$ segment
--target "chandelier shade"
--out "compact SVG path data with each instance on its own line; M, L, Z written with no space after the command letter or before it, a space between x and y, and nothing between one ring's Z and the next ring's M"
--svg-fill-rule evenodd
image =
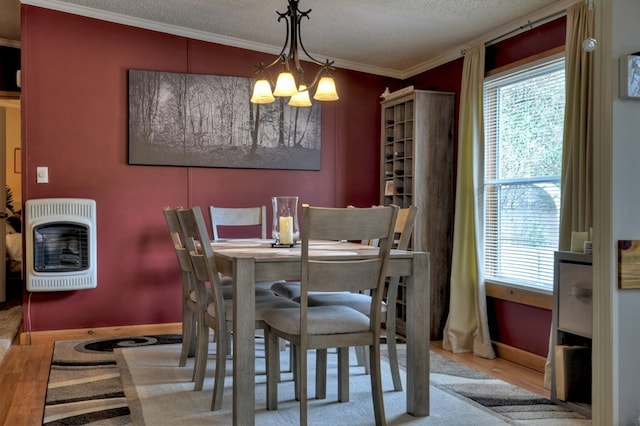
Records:
M309 91L305 85L300 85L299 89L295 95L291 96L290 100L288 105L298 107L308 107L312 105L309 95Z
M271 83L268 80L263 79L257 80L254 86L253 93L251 99L251 103L262 104L271 103L275 101L275 98L272 93L270 88Z
M336 88L334 79L328 76L324 76L318 81L316 92L313 98L320 101L334 101L339 99Z
M298 92L297 87L294 76L291 72L281 72L278 76L274 92L273 93L274 96L285 97L296 95Z
M307 52L302 42L300 30L300 24L303 17L309 19L310 9L306 11L300 11L298 7L299 0L288 0L287 12L278 12L278 22L282 20L286 25L286 34L285 43L278 57L271 63L266 66L263 62L256 66L256 72L260 77L255 83L251 102L258 104L270 103L275 101L275 97L292 97L288 105L295 106L311 106L309 95L309 90L317 86L314 99L320 101L334 101L339 99L334 78L330 72L335 70L333 61L328 59L324 62L317 60ZM321 67L310 84L304 80L304 70L301 66L299 48L305 54L309 61ZM279 74L275 83L266 77L270 76L268 69L279 63L285 68Z

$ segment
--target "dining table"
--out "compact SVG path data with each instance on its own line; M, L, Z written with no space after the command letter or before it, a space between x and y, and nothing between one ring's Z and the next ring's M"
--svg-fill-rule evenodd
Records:
M228 239L212 241L212 248L219 273L233 278L233 348L232 358L233 366L232 416L234 425L255 425L255 283L262 281L285 280L299 281L301 277L301 251L299 245L279 246L272 244L274 240L254 239ZM393 250L390 254L386 275L403 277L406 288L406 412L416 417L429 416L429 329L429 266L429 252ZM343 241L310 241L310 256L319 257L351 256L355 258L366 258L371 255L372 247L358 243Z

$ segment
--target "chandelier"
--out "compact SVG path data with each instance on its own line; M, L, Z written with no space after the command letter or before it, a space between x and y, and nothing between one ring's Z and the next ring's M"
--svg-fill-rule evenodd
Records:
M334 101L339 99L336 89L335 82L331 74L334 62L327 59L324 63L312 57L306 50L302 42L300 31L300 24L303 17L309 19L310 10L303 12L298 9L299 0L288 0L287 11L283 13L276 11L278 15L278 22L284 19L286 26L285 43L278 57L271 63L266 66L263 62L256 66L256 73L259 77L254 86L251 102L258 104L271 103L275 101L275 96L282 97L290 97L289 106L311 106L309 91L317 86L313 99L321 101ZM300 62L298 46L311 61L321 67L310 84L305 83L304 72ZM268 69L280 62L284 69L278 76L274 86ZM272 86L276 87L272 93Z

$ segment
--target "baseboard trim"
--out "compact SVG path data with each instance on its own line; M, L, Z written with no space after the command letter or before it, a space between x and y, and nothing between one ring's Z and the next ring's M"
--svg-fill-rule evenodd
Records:
M182 323L168 323L164 324L138 325L129 326L105 327L82 329L52 330L48 331L24 332L20 333L20 345L52 344L57 341L64 340L74 340L95 339L136 335L163 334L180 334L182 331Z
M60 340L73 340L94 339L135 335L154 334L180 334L182 329L182 323L168 323L164 324L137 325L129 326L105 327L82 329L76 329L41 331L28 333L24 332L20 334L20 345L52 344ZM499 342L493 341L493 347L498 357L532 369L539 372L544 373L545 369L546 358Z
M493 341L492 343L497 357L507 360L514 363L531 369L544 374L545 370L546 358L539 355L528 352L518 348L503 344L503 343Z

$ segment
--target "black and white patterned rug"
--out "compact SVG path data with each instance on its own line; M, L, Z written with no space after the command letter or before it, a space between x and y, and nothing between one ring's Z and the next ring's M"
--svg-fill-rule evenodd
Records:
M430 356L430 384L450 394L467 401L495 414L508 423L519 425L530 425L537 424L552 425L556 424L569 425L577 425L590 424L590 420L581 414L554 403L545 397L516 386L432 352ZM398 345L398 357L401 367L405 369L406 353L406 346Z
M81 425L96 422L102 425L123 425L131 423L129 407L124 392L119 369L113 351L118 348L180 343L181 335L151 335L92 340L72 341L58 341L55 345L50 372L45 405L43 425Z

